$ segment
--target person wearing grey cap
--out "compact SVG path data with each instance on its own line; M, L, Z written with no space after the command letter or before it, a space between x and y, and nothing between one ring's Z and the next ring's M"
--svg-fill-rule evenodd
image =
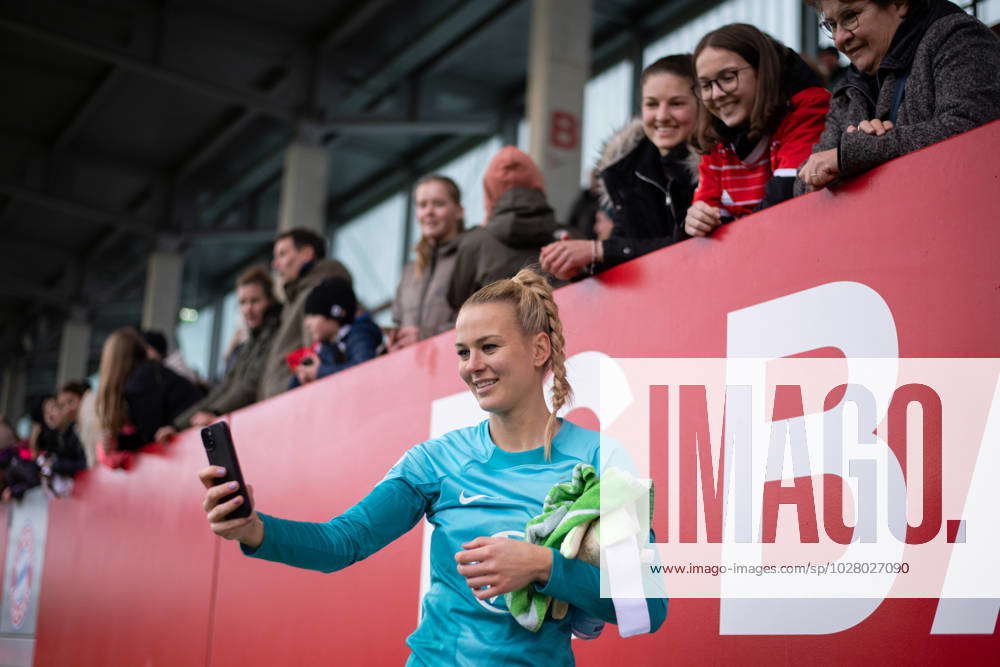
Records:
M383 333L367 313L357 314L358 306L356 297L349 281L343 278L332 278L323 281L310 291L305 300L303 326L314 342L298 359L289 388L294 388L312 381L340 371L374 357L383 343Z

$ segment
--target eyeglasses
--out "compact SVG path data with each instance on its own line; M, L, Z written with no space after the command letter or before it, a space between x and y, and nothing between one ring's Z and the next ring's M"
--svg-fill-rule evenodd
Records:
M753 67L748 65L743 67L725 70L721 71L715 79L699 79L692 87L692 91L696 96L700 96L702 100L707 100L711 98L713 85L717 85L720 91L725 94L734 92L739 87L739 81L738 72L747 69L753 69Z
M859 19L861 12L853 10L845 10L837 21L829 18L820 21L820 26L828 37L833 38L836 34L838 29L842 29L848 32L853 32L857 30L859 26Z

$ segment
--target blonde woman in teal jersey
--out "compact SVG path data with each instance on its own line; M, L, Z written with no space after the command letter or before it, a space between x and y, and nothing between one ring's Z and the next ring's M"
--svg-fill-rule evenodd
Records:
M599 434L555 417L572 393L566 377L563 329L549 284L535 272L525 269L509 280L498 281L476 292L461 308L455 329L460 375L489 417L476 426L456 430L412 447L364 499L343 514L323 523L297 522L254 512L246 519L225 519L240 504L241 498L218 504L232 489L210 485L225 472L213 466L198 473L207 490L203 506L214 533L239 542L246 555L330 573L365 558L410 530L424 515L435 528L431 542L431 585L423 600L421 623L406 641L412 650L408 665L574 665L570 639L574 620L593 618L615 623L613 601L599 596L599 569L586 563L563 557L558 551L507 537L522 533L527 520L540 513L546 492L556 483L568 479L577 462L589 463L600 469ZM502 594L528 586L572 605L572 612L560 620L548 618L537 633L522 628L506 609ZM666 600L647 600L651 631L656 631L666 616ZM553 372L552 412L544 399L544 378Z

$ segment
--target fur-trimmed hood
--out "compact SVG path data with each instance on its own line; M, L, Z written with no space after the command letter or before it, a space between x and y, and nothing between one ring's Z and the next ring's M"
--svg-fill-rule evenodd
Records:
M597 164L598 174L602 176L605 170L619 162L638 148L644 141L651 144L645 136L642 118L635 118L613 134L602 145L600 158ZM694 149L688 146L688 154L684 161L684 165L691 176L693 182L697 184L699 176L698 167L701 157ZM605 208L612 204L604 182L603 177L598 179L597 187L600 205Z

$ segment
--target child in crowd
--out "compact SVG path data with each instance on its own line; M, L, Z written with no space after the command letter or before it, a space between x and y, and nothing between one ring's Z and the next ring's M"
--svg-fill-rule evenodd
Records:
M382 332L367 312L357 315L358 303L350 282L343 278L332 278L322 282L312 289L306 297L304 307L305 315L303 325L313 341L312 346L290 356L295 357L294 372L288 388L294 388L345 369L374 357L382 344Z
M700 181L685 222L685 231L692 236L706 237L721 224L791 198L798 169L808 158L822 131L831 95L821 84L815 72L798 54L749 24L729 24L709 33L702 38L694 52L697 79L695 89L703 106L692 142L703 155L700 166Z

